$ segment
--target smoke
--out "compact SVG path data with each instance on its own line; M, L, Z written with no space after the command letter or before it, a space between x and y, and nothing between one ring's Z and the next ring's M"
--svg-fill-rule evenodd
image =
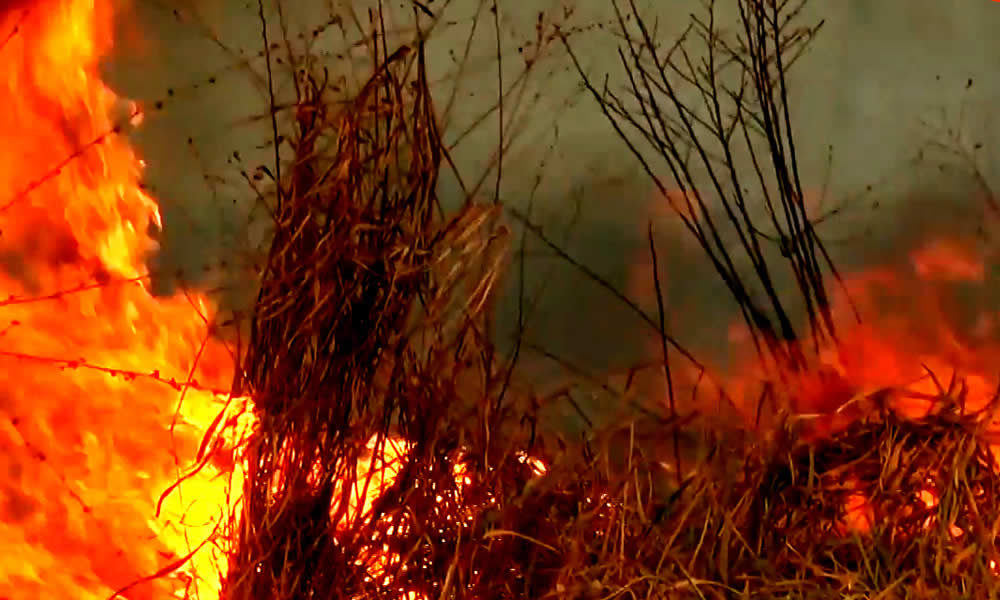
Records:
M1000 5L989 1L893 0L813 1L804 15L805 20L826 19L825 29L792 74L793 104L803 183L832 214L819 228L838 262L846 269L902 258L919 240L938 233L972 235L983 223L983 190L961 159L929 151L929 143L950 137L979 148L974 160L987 181L996 175L996 126L989 117L1000 89L989 63L1000 51ZM162 208L165 225L156 259L157 289L167 294L178 282L227 290L219 298L230 308L246 307L252 295L247 283L267 218L250 185L258 165L270 162L266 73L257 3L234 0L173 4L136 0L121 16L121 30L142 33L141 45L122 35L107 70L114 88L147 107L147 120L133 140L148 164L147 181ZM582 93L577 73L556 43L540 54L530 76L506 102L505 138L516 140L503 165L502 201L527 212L575 258L622 290L635 289L636 266L647 260L646 219L654 213L673 331L698 354L727 360L727 330L738 315L719 281L669 216L657 209L652 187L591 99ZM427 50L442 107L458 82L448 128L460 170L473 178L491 166L498 141L497 88L496 36L499 31L504 88L513 87L537 51L537 22L558 20L595 80L626 84L616 51L611 0L500 2L495 26L488 2L456 0L424 6L443 15ZM528 340L586 369L608 369L632 363L646 353L644 326L617 300L564 262L540 255L542 247L533 242L525 268L529 294L544 289L543 299L532 314ZM285 2L280 16L271 0L265 6L272 43L288 31L294 43L318 48L333 75L348 86L365 72L366 59L353 21L369 18L359 2ZM645 10L666 40L679 33L702 1L650 2ZM415 12L408 6L391 14L391 28L408 40ZM518 304L512 280L500 331L510 333ZM458 184L447 180L441 189L448 204L460 201ZM278 74L278 95L290 93L289 81ZM732 3L719 2L721 17L732 18ZM479 191L487 199L495 190L490 180Z

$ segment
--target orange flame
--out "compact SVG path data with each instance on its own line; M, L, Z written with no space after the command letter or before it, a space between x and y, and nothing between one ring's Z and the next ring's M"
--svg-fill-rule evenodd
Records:
M233 355L213 334L213 308L206 297L189 294L173 298L155 298L148 289L145 261L156 245L146 232L161 225L157 205L140 187L142 164L121 134L142 122L140 109L116 96L99 78L98 62L112 47L111 0L42 0L21 6L0 5L0 57L5 67L0 93L5 110L0 112L0 232L0 480L0 599L218 598L225 566L223 519L238 507L231 490L241 490L243 462L233 455L240 435L254 424L245 399L231 399L223 392L233 377ZM394 437L381 455L359 463L344 524L371 511L374 501L391 485L410 446ZM398 555L380 554L366 565L372 578L402 559ZM524 457L540 475L545 465ZM460 468L454 473L461 486L468 478ZM202 441L210 430L217 435L206 445Z
M788 399L793 417L809 424L803 430L813 438L828 436L878 409L890 409L903 418L921 419L940 407L945 396L969 413L984 415L984 439L999 439L1000 415L984 410L995 405L999 387L995 367L1000 360L1000 315L990 305L963 321L962 314L973 309L965 296L973 285L987 291L990 262L998 255L976 239L939 236L925 240L894 264L872 266L844 275L843 283L829 280L827 287L834 300L831 309L838 326L838 342L828 344L809 356L810 367L800 374L786 374ZM763 381L774 375L761 367L745 325L734 321L729 330L730 351L738 354L737 366L723 373L713 373L750 425L754 426ZM857 488L858 481L848 480L842 518L837 528L840 534L869 534L878 519L871 498ZM634 269L631 290L648 302L653 296L651 266L646 252ZM680 193L654 197L649 213L654 222L675 211ZM930 510L938 505L937 491L930 488L898 491L921 501ZM950 523L952 537L961 537L962 531ZM864 321L856 323L852 305L858 309ZM990 446L994 456L1000 457L1000 443ZM705 401L696 408L704 411ZM700 381L700 373L690 379Z
M208 460L204 469L169 488L192 467L203 436L227 399L215 391L227 388L233 361L225 347L211 337L211 304L202 297L153 298L146 286L145 258L156 248L146 231L160 223L156 205L140 188L141 163L119 133L139 121L137 109L117 97L98 78L98 61L111 47L111 14L108 0L42 0L0 13L0 96L4 110L0 111L0 291L0 390L0 587L0 597L12 599L104 599L123 587L122 598L217 597L219 550L212 545L221 513L231 505L226 485L213 479L227 471L225 460ZM167 577L135 584L144 577L165 569L200 547L191 560Z

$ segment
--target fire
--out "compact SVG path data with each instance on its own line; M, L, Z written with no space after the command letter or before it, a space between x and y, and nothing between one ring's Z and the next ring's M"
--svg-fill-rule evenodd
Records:
M111 0L43 0L0 13L0 58L3 62L0 161L0 374L0 548L0 599L218 598L225 566L225 517L236 511L245 463L236 453L240 434L253 426L247 400L227 397L235 360L230 350L214 336L212 302L195 294L156 299L149 291L145 260L157 247L148 232L161 226L157 205L141 188L142 163L122 135L142 121L140 108L121 99L100 80L97 62L112 48ZM382 453L358 465L347 513L338 528L370 512L376 498L392 485L410 448L403 440L391 438ZM364 564L373 579L403 558L381 551ZM469 480L460 467L454 474L461 487ZM545 466L524 456L539 475Z
M851 324L839 331L839 341L820 350L813 366L794 390L793 407L801 417L815 420L814 435L827 436L878 410L890 410L902 418L917 420L927 417L951 403L969 415L983 413L982 434L984 440L994 439L1000 428L999 415L989 409L997 399L998 383L995 366L1000 355L1000 338L980 325L962 327L952 313L959 307L952 296L955 286L983 284L987 269L985 253L978 253L957 239L940 238L929 240L909 253L909 260L902 266L872 268L845 276L846 292L861 311L864 323ZM844 533L869 534L879 518L869 498L861 491L848 494L841 528ZM928 509L935 509L940 498L931 481L925 489L896 489L901 498L911 497ZM839 292L833 310L838 317L847 315L846 295ZM959 539L964 533L953 524L948 524L952 538ZM753 389L748 381L737 379L736 388ZM1000 458L1000 444L989 443L993 455ZM929 517L924 527L936 526ZM943 472L933 476L948 477Z
M225 572L220 518L233 508L240 481L232 449L243 404L223 393L232 377L233 355L214 335L212 302L195 294L158 299L149 292L145 262L156 246L147 232L160 226L157 205L140 187L142 163L120 134L141 121L141 111L106 88L98 75L98 61L112 47L110 0L41 0L0 13L0 94L4 108L0 113L0 260L0 548L0 598L104 599L119 591L122 598L218 598L219 573ZM841 344L818 357L844 384L831 399L822 388L822 411L841 406L872 389L903 389L889 400L915 417L926 412L940 384L926 374L962 367L972 409L985 405L996 388L984 365L1000 355L996 349L973 348L945 326L940 305L921 302L913 315L891 315L847 332ZM981 280L985 269L961 244L936 242L914 254L908 280L895 273L876 269L850 279L849 287L868 299L875 286L905 289L907 282ZM359 492L350 510L364 513L395 476L406 446L395 440L370 491ZM846 510L851 530L871 528L866 498L855 495ZM915 338L910 317L923 316L923 337ZM227 430L204 448L201 441L211 430ZM917 492L930 508L938 500L930 490ZM384 568L400 557L381 556L374 565ZM217 416L227 411L231 415L216 428ZM375 460L358 471L373 471ZM540 475L545 465L531 463Z
M800 374L785 373L787 409L808 440L823 440L863 418L888 410L903 419L921 420L947 405L970 414L982 414L982 440L1000 440L1000 415L986 411L996 403L1000 387L995 366L1000 362L1000 323L994 306L985 305L968 319L970 290L987 290L996 252L976 238L939 235L926 239L889 264L874 264L843 274L842 283L831 279L826 286L833 299L831 310L838 325L838 339L814 351L810 344L803 345L810 365ZM773 372L762 367L753 346L746 325L734 320L729 329L729 349L736 357L731 368L711 370L714 380L721 384L742 413L748 427L757 427L763 380L773 381ZM849 468L843 475L840 521L834 528L839 534L869 535L885 518ZM676 212L691 218L692 212L679 205L682 193L656 194L648 211L653 223L667 222L670 234L683 235ZM655 295L649 251L645 248L632 273L630 290L650 306ZM925 488L890 490L899 500L935 513L940 499L932 481ZM944 525L956 541L966 534L952 522ZM822 207L814 194L805 200L812 210ZM993 456L1000 459L1000 443L989 442ZM696 408L704 411L709 405L707 396ZM928 517L925 528L938 527L934 519ZM861 313L862 323L856 323L854 307ZM700 372L690 376L691 381L702 381ZM652 346L656 355L660 354L658 338ZM948 477L948 473L930 473L930 477ZM681 300L669 297L664 302L675 304ZM676 370L684 378L683 367Z
M206 298L191 296L162 299L153 297L147 288L145 260L155 247L147 232L160 225L156 204L140 187L141 162L119 133L139 121L139 112L104 86L98 74L98 61L111 47L111 4L105 0L40 0L0 13L0 99L0 153L0 305L0 474L0 598L104 599L122 588L121 598L216 597L221 554L214 544L220 516L231 504L226 483L226 443L209 444L202 470L190 474L204 434L225 405L233 361L227 348L212 337L212 306ZM141 581L174 565L182 565L167 577ZM188 562L180 560L200 548Z
M843 517L840 529L842 534L851 533L866 534L871 531L875 517L873 509L869 500L863 493L857 492L853 492L848 497L845 503L844 517ZM853 487L857 485L856 481L851 481L849 486Z

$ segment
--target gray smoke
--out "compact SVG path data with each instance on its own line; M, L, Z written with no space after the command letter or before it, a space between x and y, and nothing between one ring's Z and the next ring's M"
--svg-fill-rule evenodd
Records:
M920 239L941 232L973 235L984 215L976 181L963 169L939 169L943 156L916 162L912 158L950 128L970 144L983 144L977 155L979 169L988 179L996 174L994 107L1000 85L992 66L1000 52L1000 4L986 0L844 0L838 3L814 0L804 20L826 19L825 29L793 72L793 104L804 186L826 190L825 206L845 206L819 230L845 271L899 258ZM133 140L149 164L147 179L162 207L165 227L156 261L159 291L169 292L180 278L189 284L226 287L221 300L231 307L245 306L251 297L246 283L264 213L242 174L270 161L261 29L256 2L221 0L172 4L135 0L133 10L121 15L121 31L139 31L148 45L145 53L123 41L107 66L111 83L121 94L142 101L150 113ZM524 211L531 204L534 217L573 257L624 290L633 267L643 258L652 187L591 99L581 91L577 73L556 42L543 52L526 83L506 103L509 134L517 141L505 160L501 200ZM498 81L493 18L485 1L426 2L442 19L427 49L440 107L456 89L447 134L462 172L473 179L490 165L499 139L496 113L473 125L496 102ZM629 365L648 353L648 331L622 304L565 263L537 255L526 266L529 290L545 285L545 296L531 322L530 340L585 368L603 370ZM626 84L617 54L611 0L500 1L499 26L505 88L511 86L535 52L538 14L561 20L588 72L600 83L607 74L612 85ZM698 354L724 361L727 355L726 330L737 314L720 282L674 222L658 216L663 269L673 331ZM348 6L364 21L366 2L284 2L284 26L298 45L313 43L334 75L348 84L366 73L366 64ZM667 41L684 29L690 13L702 10L702 0L646 0L646 13ZM412 37L411 4L400 0L391 19L400 43ZM267 7L270 40L281 39L281 20L270 0ZM442 184L446 203L461 200L454 182ZM721 16L731 19L734 2L719 2ZM514 295L506 298L506 325L513 320ZM288 98L288 78L279 73L279 95ZM470 38L470 55L459 78L458 65ZM494 187L489 181L480 194L489 199Z

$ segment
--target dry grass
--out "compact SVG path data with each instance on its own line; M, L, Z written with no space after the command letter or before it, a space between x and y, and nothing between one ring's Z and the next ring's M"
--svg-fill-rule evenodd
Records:
M587 442L567 441L537 430L538 399L521 387L493 346L490 328L492 294L503 272L507 235L498 207L468 204L449 218L440 213L435 194L438 173L446 157L426 79L423 50L419 44L390 52L381 47L372 79L349 105L334 110L321 80L301 80L292 158L283 162L274 210L275 232L236 389L255 398L258 425L246 449L248 473L224 590L230 599L399 598L409 591L419 598L814 598L993 597L997 589L991 567L1000 514L996 499L997 469L982 427L984 415L962 415L952 389L942 391L939 410L922 421L905 420L885 409L827 438L809 442L786 427L760 439L740 431L709 430L695 440L704 450L678 474L670 457L654 451L630 425L599 434ZM815 305L814 327L824 321L824 291L815 289L816 246L796 254ZM660 439L690 438L696 416L671 415L655 425ZM353 509L352 489L371 485L382 491L367 512ZM385 485L366 465L387 454L400 454ZM866 534L851 533L850 523L870 525ZM526 457L537 457L546 465L543 474ZM810 231L803 215L791 225ZM747 305L748 314L763 316L764 309ZM405 444L405 452L387 452L392 444Z

